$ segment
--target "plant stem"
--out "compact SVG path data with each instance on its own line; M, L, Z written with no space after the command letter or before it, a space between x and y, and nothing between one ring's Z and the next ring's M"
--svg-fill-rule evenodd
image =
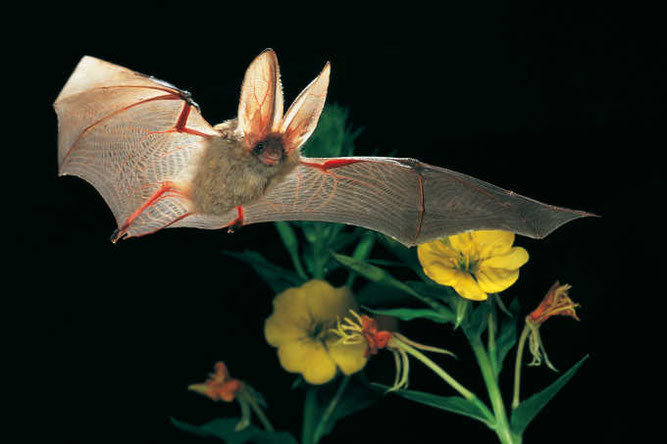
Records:
M512 433L510 429L503 401L492 366L491 362L479 336L467 336L475 355L487 388L488 393L496 420L496 426L495 430L501 442L505 444L516 444L516 438Z
M274 429L268 418L263 411L257 404L254 398L250 395L246 395L243 391L239 392L244 394L244 398L250 406L258 418L265 430L272 432Z
M304 402L304 409L302 423L302 435L301 444L315 444L313 430L317 405L317 391L316 387L312 386L307 390Z
M400 341L400 347L407 353L411 355L420 361L440 377L463 396L467 400L472 402L487 416L488 420L487 424L492 428L493 420L493 415L482 401L473 393L466 388L439 366L418 350L402 341Z
M530 331L530 327L526 324L520 336L519 342L517 348L517 352L515 364L514 381L513 399L512 404L512 409L516 409L520 402L520 381L522 365L522 358L526 340Z
M318 443L322 436L323 436L324 430L327 424L346 388L350 380L350 376L345 376L342 380L336 392L328 405L326 409L323 413L315 429L313 439L313 443Z

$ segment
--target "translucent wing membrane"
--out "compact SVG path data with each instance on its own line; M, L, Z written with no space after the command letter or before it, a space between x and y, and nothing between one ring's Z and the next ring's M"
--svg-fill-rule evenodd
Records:
M428 165L412 159L370 158L357 157L328 159L303 159L301 166L280 185L255 202L245 207L245 224L277 220L303 220L337 222L360 226L387 234L409 246L463 231L487 229L502 229L535 238L542 238L566 222L591 214L544 204L460 173Z
M59 140L58 157L60 174L79 176L95 186L111 209L117 221L121 235L141 235L169 226L187 215L191 208L183 190L192 175L193 161L203 148L203 142L207 137L217 134L201 116L188 94L165 83L92 57L84 57L68 81L54 104L59 120Z

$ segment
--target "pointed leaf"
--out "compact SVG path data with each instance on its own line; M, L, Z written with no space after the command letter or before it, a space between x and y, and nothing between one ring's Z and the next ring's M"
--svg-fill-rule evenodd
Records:
M356 374L349 378L348 382L339 398L333 404L334 393L332 389L337 389L341 388L334 385L329 385L329 387L323 387L318 390L318 410L317 415L319 419L319 423L315 429L315 438L318 440L332 431L336 423L342 419L368 407L381 398L381 396L376 390L372 389L362 375Z
M520 403L518 407L512 412L511 425L513 432L519 435L523 434L524 430L542 409L556 394L574 375L588 357L588 354L581 359L566 372L562 375L554 382L546 388Z
M301 278L294 272L277 265L269 261L259 253L254 251L246 250L242 253L227 251L223 251L222 254L241 260L249 264L271 288L276 294L290 287L299 286L305 282L305 279Z
M416 319L427 319L439 323L453 322L455 319L454 313L445 314L437 312L434 310L426 308L407 308L385 309L373 309L363 306L366 310L374 314L392 316L404 321L410 321Z
M260 444L298 444L292 435L287 432L271 432L257 428L252 424L240 431L234 430L241 418L220 418L199 426L186 423L170 418L172 424L176 427L184 431L189 432L201 437L216 437L228 444L243 444L249 442Z
M395 288L413 296L424 303L428 305L434 310L441 313L446 317L449 310L431 297L423 295L406 284L393 277L390 273L383 269L375 266L363 261L354 259L355 258L331 252L332 257L341 263L345 266L358 273L370 281Z
M476 403L459 396L441 396L425 392L409 390L399 390L392 393L407 399L426 405L465 416L475 419L482 422L493 429L495 423L495 419L488 409L483 409ZM374 387L387 391L389 387L381 384L373 383Z
M510 306L510 311L515 317L501 316L500 327L497 340L496 339L497 353L496 359L497 369L496 378L502 369L504 360L517 341L516 322L519 306L516 298Z

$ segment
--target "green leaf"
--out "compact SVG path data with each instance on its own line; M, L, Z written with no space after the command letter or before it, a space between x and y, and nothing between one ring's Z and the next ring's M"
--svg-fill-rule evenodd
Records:
M426 308L421 308L417 309L413 308L379 309L373 309L363 306L366 310L374 314L392 316L404 321L410 321L416 319L427 319L439 323L453 322L456 317L452 314L445 314L437 312L434 310Z
M269 261L259 253L254 251L246 250L242 253L227 251L223 251L222 254L241 260L249 264L271 288L276 294L290 287L299 286L306 281L293 271L281 267Z
M305 279L309 279L302 266L299 254L299 244L298 239L294 230L289 222L280 221L274 223L283 243L291 258L296 271L300 278Z
M363 261L357 260L351 257L331 252L332 257L347 267L358 273L370 281L400 290L408 294L413 296L444 316L448 316L451 311L432 298L427 296L423 295L406 284L393 277L390 273L383 269L375 266Z
M319 422L314 430L315 434L315 443L323 437L332 432L334 427L337 422L344 418L352 415L368 407L381 398L381 394L372 388L365 379L362 374L359 373L347 378L347 383L344 376L340 385L330 384L319 388L317 395L317 415Z
M399 307L403 307L416 304L415 298L401 290L383 285L375 282L369 281L360 289L356 293L356 299L360 305L374 307L385 307L390 308Z
M441 396L425 392L409 390L399 390L392 393L407 399L432 407L469 417L482 422L492 429L494 426L495 420L492 414L486 408L486 411L481 408L474 402L459 396ZM389 390L389 387L381 384L373 383L372 385L385 391Z
M220 418L199 426L190 424L170 418L172 424L176 427L184 431L189 432L201 437L215 437L220 439L229 444L243 444L249 442L260 444L298 444L293 436L287 432L272 432L259 429L252 424L240 431L234 430L241 418Z
M529 424L544 407L556 394L574 375L588 357L587 354L555 381L551 385L522 402L519 405L512 413L511 424L512 431L517 435L521 435Z
M514 317L505 316L501 316L500 326L498 336L496 340L497 353L496 360L496 377L499 375L502 369L504 360L509 352L514 346L517 340L516 323L519 307L518 300L515 298L509 308L510 312Z
M492 308L488 301L484 301L471 311L465 318L462 324L466 337L479 339L488 326L488 316Z

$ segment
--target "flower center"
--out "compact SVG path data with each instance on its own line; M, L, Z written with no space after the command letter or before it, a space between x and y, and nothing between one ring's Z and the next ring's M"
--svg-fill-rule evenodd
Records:
M458 262L457 267L459 270L474 274L477 270L478 259L469 253L459 252Z
M331 336L330 329L336 324L332 323L314 322L309 329L308 333L308 337L314 341L318 341L322 343L322 344L326 344L326 342Z

